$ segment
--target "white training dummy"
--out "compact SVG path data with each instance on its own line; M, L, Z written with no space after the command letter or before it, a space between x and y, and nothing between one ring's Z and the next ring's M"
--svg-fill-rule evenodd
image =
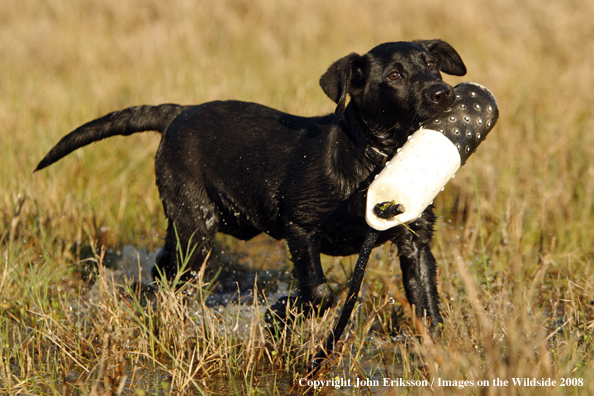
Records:
M498 105L494 96L484 87L476 83L466 82L453 87L456 97L454 104L439 115L421 123L420 128L408 137L407 142L402 146L370 185L368 192L366 210L366 221L372 228L381 231L417 220L460 167L476 149L496 123L498 116ZM377 203L385 206L400 205L398 214L392 217L383 215L376 207Z

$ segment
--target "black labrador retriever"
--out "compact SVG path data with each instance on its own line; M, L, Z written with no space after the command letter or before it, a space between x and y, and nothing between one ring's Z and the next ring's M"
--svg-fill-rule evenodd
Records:
M42 169L81 147L108 137L146 131L158 131L163 135L155 159L156 180L168 222L165 245L159 254L156 266L170 278L176 274L180 266L177 252L178 239L185 251L189 243L196 248L189 262L189 269L197 272L212 247L215 234L220 231L245 241L263 232L277 239L286 239L294 265L294 274L299 282L301 303L323 310L332 304L333 298L321 267L320 254L343 256L358 253L368 229L364 217L366 190L377 173L421 122L451 106L455 98L452 87L442 81L440 72L460 76L466 74L466 68L458 53L446 42L439 40L383 43L362 56L354 53L337 60L322 76L319 85L337 105L334 115L308 118L290 115L259 104L236 101L217 101L194 106L167 105L132 107L112 113L83 125L64 137L42 160L36 170ZM430 206L420 218L406 227L400 226L381 233L377 245L392 241L397 245L407 298L416 307L417 316L431 318L431 328L441 322L436 284L436 263L430 249L435 218Z

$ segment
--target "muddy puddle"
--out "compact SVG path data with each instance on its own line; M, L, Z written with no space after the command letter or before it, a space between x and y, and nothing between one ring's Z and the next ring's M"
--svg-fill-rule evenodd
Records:
M211 260L215 264L206 270L206 279L212 279L210 289L204 301L207 307L217 312L225 320L221 324L221 331L233 329L234 335L243 340L250 338L251 324L259 321L261 326L266 327L265 318L268 306L272 306L280 299L296 293L289 265L281 269L253 269L248 266L234 263L235 257L227 257L219 251ZM394 395L404 388L396 386L385 386L385 373L389 372L390 378L402 376L402 367L385 361L385 356L394 355L398 353L394 340L382 341L374 340L357 358L358 371L363 375L346 374L352 362L346 358L341 367L337 367L319 378L317 383L308 382L308 378L298 378L296 388L302 392L314 385L319 392L310 391L305 394L342 395L358 395L362 394L385 395ZM139 282L148 290L153 289L151 272L157 253L127 245L119 251L111 251L106 254L102 273L108 283L116 285ZM268 367L258 367L253 379L253 394L287 394L295 384L293 375ZM226 395L240 395L246 393L245 378L235 378L231 375L219 375L197 381L200 388L189 394ZM148 394L169 394L167 387L168 379L160 369L153 372L145 367L135 374L143 376L142 386ZM91 287L88 297L91 303L100 301L100 282L95 282ZM125 387L121 394L138 394L135 390ZM258 300L254 305L254 284L257 284ZM378 356L384 356L382 363ZM134 383L136 389L140 383ZM266 297L262 297L262 290Z
M232 325L238 337L243 339L249 336L249 324L255 321L262 321L267 311L267 306L273 306L279 299L297 295L291 274L286 270L267 269L263 270L256 270L234 262L238 258L234 255L227 256L219 249L210 260L206 268L204 278L207 283L208 292L205 292L204 302L207 307L223 315L220 316L228 319L227 325ZM149 298L151 293L155 288L151 272L158 252L149 252L144 248L138 250L135 246L127 245L118 251L109 251L105 257L102 272L108 283L116 285L135 284L139 281ZM89 298L91 302L99 301L101 285L97 282L90 287ZM257 304L253 304L255 284L259 293Z

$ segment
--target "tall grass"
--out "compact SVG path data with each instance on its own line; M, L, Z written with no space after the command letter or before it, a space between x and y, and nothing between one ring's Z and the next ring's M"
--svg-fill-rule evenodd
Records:
M294 114L317 115L334 110L316 82L332 61L351 52L363 53L380 42L440 37L457 48L470 70L464 78L445 77L448 82L475 81L492 89L500 103L501 119L488 139L435 202L439 219L435 243L445 324L443 341L419 343L410 330L412 324L398 303L384 305L385 298L400 296L399 267L388 246L378 250L366 276L363 301L350 333L355 337L323 378L393 377L475 381L473 387L434 387L436 394L591 394L594 388L592 362L594 222L594 151L593 118L594 0L542 1L483 0L439 1L319 1L225 0L213 2L133 0L78 1L34 0L23 2L5 1L0 4L0 134L2 138L0 184L0 391L9 394L111 394L192 392L196 394L286 394L333 319L299 321L279 338L269 338L256 318L243 338L236 335L241 315L222 315L205 307L198 292L208 285L193 285L184 290L160 288L150 305L141 299L133 285L118 288L99 276L100 293L91 297L84 259L91 245L97 247L95 262L102 263L100 246L116 249L127 243L152 250L161 246L166 225L154 181L152 160L159 138L151 133L113 139L80 150L42 172L31 175L36 164L61 136L90 119L126 106L170 102L188 104L230 98L263 103ZM291 268L282 246L264 239L242 244L222 237L223 249L237 252L257 268ZM584 379L580 387L477 387L477 381L512 377ZM333 289L344 290L354 259L324 259ZM335 394L396 394L396 389L333 389ZM397 390L420 395L425 389L410 387Z

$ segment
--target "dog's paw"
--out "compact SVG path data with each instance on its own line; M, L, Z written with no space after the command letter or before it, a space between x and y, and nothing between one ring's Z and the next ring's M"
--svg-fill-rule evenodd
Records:
M303 304L302 308L307 314L311 311L320 316L329 308L333 305L334 299L334 295L327 283L322 283L312 289L310 293L307 297Z
M270 306L265 314L265 322L269 330L274 333L282 332L285 327L299 318L304 318L312 314L320 316L329 308L331 307L334 301L334 296L331 290L325 282L312 289L310 293L306 296L288 296L280 297L277 302Z

